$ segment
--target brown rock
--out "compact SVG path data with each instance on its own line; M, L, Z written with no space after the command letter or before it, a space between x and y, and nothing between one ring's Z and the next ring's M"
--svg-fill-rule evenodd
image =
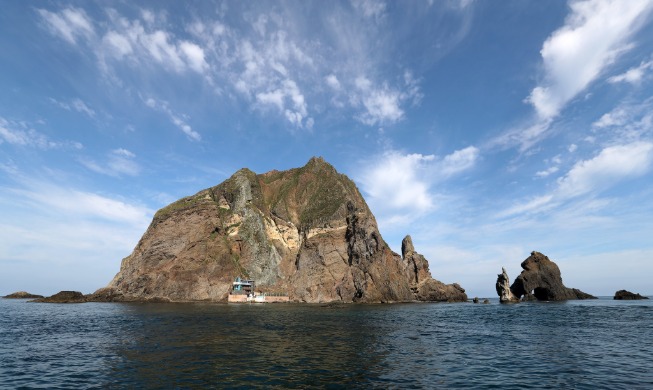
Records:
M413 281L421 283L430 277L426 260L415 254L403 259L391 250L380 235L375 219L354 183L320 158L312 158L304 167L283 171L273 171L258 175L244 168L221 184L175 202L157 212L152 222L132 253L122 261L120 271L105 289L101 289L90 296L91 300L118 301L165 299L176 301L225 301L235 277L240 276L255 280L257 289L287 293L292 301L315 302L382 302L415 300ZM446 297L442 287L429 292L427 285L418 297ZM412 271L407 271L406 263L411 263Z
M29 302L57 303L82 303L87 302L86 298L81 292L73 291L60 291L60 292L49 297L42 298L36 299Z
M15 292L11 294L5 296L2 298L13 299L26 299L43 298L43 296L41 295L32 294L24 291L18 291L20 292Z

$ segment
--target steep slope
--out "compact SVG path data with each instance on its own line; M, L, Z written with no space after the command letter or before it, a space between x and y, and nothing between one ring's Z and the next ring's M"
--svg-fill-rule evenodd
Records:
M320 158L312 158L305 167L282 171L273 171L258 175L244 168L221 184L175 202L157 212L151 224L131 254L122 261L121 269L106 289L97 290L91 300L225 300L235 276L256 280L258 291L287 293L293 301L314 302L373 302L406 301L423 298L416 295L418 278L431 278L420 259L420 270L391 250L380 235L375 219L354 183ZM453 297L439 295L437 300L463 300L459 294Z

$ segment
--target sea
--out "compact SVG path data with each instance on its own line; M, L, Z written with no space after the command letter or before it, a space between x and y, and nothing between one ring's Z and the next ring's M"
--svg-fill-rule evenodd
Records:
M116 303L53 304L29 303L25 300L0 299L0 388L71 389L140 388L319 389L382 388L415 389L653 389L653 300L623 301L602 298L597 300L500 304L493 298L490 303L339 304L335 305L303 304Z

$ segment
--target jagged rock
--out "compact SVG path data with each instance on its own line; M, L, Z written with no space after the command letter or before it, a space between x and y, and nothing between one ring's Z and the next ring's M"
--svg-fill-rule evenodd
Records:
M498 277L496 286L501 302L513 302L520 299L526 301L530 300L551 301L555 301L577 299L595 299L596 297L573 288L568 288L563 285L560 271L557 265L546 256L541 253L533 251L528 258L521 263L523 270L509 289L505 288L509 282L505 269Z
M483 304L489 304L490 303L489 299L484 299L483 302Z
M81 292L75 291L60 291L60 292L49 297L42 298L36 299L29 302L57 303L82 303L87 302L86 298Z
M506 268L502 268L502 274L499 274L497 278L496 287L497 294L499 295L500 301L502 303L518 302L519 298L514 295L511 290L510 287L509 277L505 269Z
M457 284L445 284L433 278L429 270L429 264L424 256L415 251L411 236L407 235L402 241L402 253L403 263L406 270L406 275L417 300L424 301L464 302L468 299L464 289Z
M157 212L152 222L132 253L122 261L120 270L107 287L89 296L89 300L110 301L148 300L195 301L202 300L225 301L235 276L256 280L257 290L287 293L292 301L313 302L382 302L409 301L417 299L450 300L461 295L461 290L432 282L426 261L409 246L410 252L404 259L390 249L379 233L375 219L354 183L320 158L312 158L303 168L257 174L247 169L242 169L222 183L170 204Z
M424 256L416 252L413 245L411 236L407 235L402 241L402 256L405 266L407 269L410 283L414 283L417 284L423 280L431 278L428 261L426 260Z
M11 294L5 296L2 298L13 299L26 299L43 298L43 296L41 295L32 294L24 291L18 291L20 292L15 292Z
M639 293L633 293L626 290L620 290L615 293L613 300L634 300L649 299L648 297L640 295Z
M473 303L477 303L475 304L479 303L479 299L480 298L476 297L473 299Z

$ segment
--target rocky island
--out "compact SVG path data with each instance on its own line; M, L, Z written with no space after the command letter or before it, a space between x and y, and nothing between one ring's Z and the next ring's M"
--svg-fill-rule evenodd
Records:
M457 284L445 284L432 278L427 260L415 250L410 235L403 240L401 256L392 251L380 234L375 218L354 183L321 158L312 158L304 167L258 174L248 169L241 169L223 183L177 201L158 211L132 253L122 261L120 270L108 286L87 297L91 301L226 301L235 278L239 277L256 281L257 288L264 292L287 294L292 302L384 302L425 301L467 301L465 290Z
M496 290L501 303L505 303L534 300L543 301L556 301L578 299L596 299L596 297L581 291L577 289L565 287L562 281L561 273L559 267L546 256L541 253L533 251L530 256L521 263L522 271L520 275L515 279L514 283L510 286L509 278L504 268L498 276L496 284Z
M15 292L11 294L4 296L3 297L3 298L10 299L28 299L43 298L43 296L42 295L32 294L25 291L18 291L20 292Z
M613 298L615 300L636 300L649 299L648 297L640 295L639 293L633 293L629 291L625 290L618 290L615 294Z

